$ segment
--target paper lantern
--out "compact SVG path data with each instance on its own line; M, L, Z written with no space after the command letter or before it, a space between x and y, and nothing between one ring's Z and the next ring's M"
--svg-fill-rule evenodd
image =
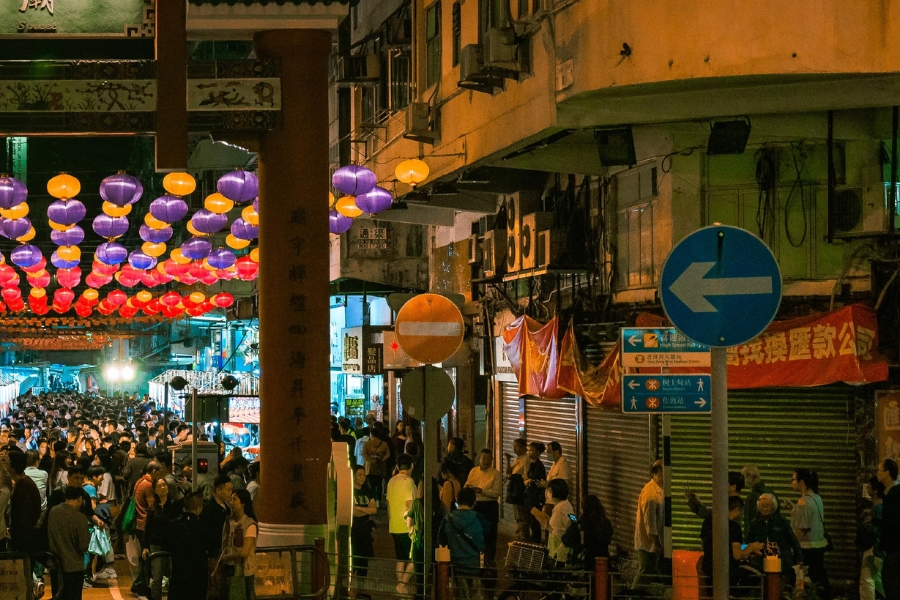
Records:
M228 198L217 192L210 195L204 200L204 207L211 212L218 214L227 214L234 206L234 202Z
M56 290L54 294L54 301L63 304L69 304L73 301L75 296L74 292L71 289L63 287Z
M0 293L4 299L8 302L12 301L16 299L21 298L21 291L17 288L10 287L8 288L4 288Z
M187 173L181 172L174 172L166 175L163 180L163 186L166 191L176 196L184 196L188 195L194 191L196 187L196 183L193 177Z
M16 248L11 252L10 259L13 264L25 268L37 265L43 257L42 256L40 249L33 245L23 245Z
M129 264L136 269L141 270L147 270L155 267L157 263L157 259L146 254L140 250L136 250L131 252L128 258Z
M49 285L51 281L51 277L49 273L45 271L38 274L28 275L26 278L30 285L37 287L45 287Z
M26 234L17 238L16 237L16 241L24 243L30 241L35 237L36 233L33 225Z
M56 252L59 257L60 258L65 261L76 261L80 260L81 254L81 249L77 246L60 246Z
M251 225L258 226L259 224L259 217L258 213L254 210L252 206L248 206L243 209L241 215L242 219Z
M20 283L20 279L19 274L13 273L11 277L0 282L0 287L17 287Z
M194 227L193 223L189 220L186 225L187 231L192 235L198 237L206 237L209 235L200 231Z
M241 239L230 233L226 237L225 241L226 245L233 249L238 250L245 248L250 244L250 239Z
M59 269L69 269L75 267L79 264L79 260L65 260L59 256L58 251L54 251L51 255L51 263Z
M375 173L365 167L358 165L346 165L336 170L332 178L332 183L334 188L346 195L353 196L366 193L376 186L377 179Z
M153 297L152 293L142 290L135 295L136 299L143 304L149 302Z
M258 264L259 262L259 248L257 247L250 251L248 255L251 260Z
M78 179L68 174L61 174L52 178L48 181L47 188L49 194L54 197L59 199L66 198L73 198L78 195L81 189L80 183Z
M146 315L150 316L154 316L160 312L160 307L158 303L154 301L149 303L144 306L142 310Z
M70 229L76 225L68 225L60 224L48 219L48 223L51 228L56 231L66 231Z
M198 237L192 237L181 245L181 253L186 257L193 260L201 260L210 254L212 247L209 241Z
M215 273L220 280L229 281L234 278L237 274L235 270L231 270L235 267L230 268L232 269L216 270Z
M98 312L105 316L109 316L115 311L116 307L109 303L105 300L98 303L97 308Z
M206 297L203 293L199 292L194 292L189 295L191 301L196 304L199 304L205 301Z
M200 282L201 282L207 285L212 285L218 282L218 278L214 271L207 271L203 276L199 278Z
M41 254L40 259L37 263L27 266L23 265L19 265L21 269L27 273L35 273L43 270L46 268L47 262L45 258Z
M168 318L172 319L176 318L182 314L183 310L176 307L163 306L162 313Z
M92 223L92 227L95 232L102 237L109 239L117 238L122 235L128 230L129 222L127 217L114 217L104 214L100 214L95 217Z
M156 244L168 241L173 236L173 229L170 227L166 227L159 229L154 229L146 225L141 225L139 232L140 238L146 242L150 242Z
M194 228L202 233L211 234L218 232L227 225L228 219L226 215L222 214L217 214L205 209L200 209L192 215L191 222Z
M82 293L82 297L91 302L95 301L99 295L97 291L92 289L88 289Z
M171 259L164 261L163 266L166 273L174 277L178 277L188 272L189 270L189 264L180 264Z
M122 307L119 311L120 316L124 318L129 319L135 316L139 309L130 307Z
M140 181L135 177L120 171L119 173L107 177L102 180L100 186L99 191L101 198L105 201L120 207L135 203L141 198L143 191L143 187Z
M177 292L171 291L162 295L159 299L160 303L165 306L172 307L177 306L177 304L181 302L181 296Z
M364 212L356 204L355 198L349 196L345 196L337 200L335 206L335 210L343 216L353 218L360 216Z
M192 263L189 267L189 273L195 277L200 278L206 275L205 260L201 261L196 261Z
M44 288L36 287L30 290L29 296L33 298L44 298L46 295L46 291Z
M130 214L132 210L132 204L127 204L124 206L119 206L110 202L104 201L102 205L102 212L108 215L115 217L126 216Z
M254 199L252 203L252 207L255 212L259 213L259 199L258 197ZM333 195L329 193L330 196L333 197Z
M162 229L168 227L170 224L164 221L157 219L151 214L147 213L144 218L144 223L149 227L155 229Z
M238 276L242 279L258 273L259 265L247 256L237 259L235 265Z
M28 215L29 211L29 205L23 202L8 209L0 209L0 215L8 219L19 219Z
M81 277L81 270L77 267L62 268L58 268L56 274L57 281L62 287L74 288L79 284Z
M335 202L335 197L333 193L329 192L328 195L328 208L332 208L334 206Z
M225 269L235 264L236 259L234 253L229 250L222 248L218 248L211 251L208 256L207 260L209 264L216 269Z
M95 257L98 261L108 265L117 265L125 261L128 255L126 248L120 244L113 242L108 242L99 245L95 253Z
M160 256L166 252L167 248L165 243L160 243L146 242L141 246L141 251L148 256L156 258Z
M26 235L32 227L30 220L26 217L19 219L9 219L3 222L3 230L6 236L11 239L15 239Z
M48 206L47 213L49 219L57 223L64 225L73 225L84 218L86 215L86 209L83 203L77 200L72 199L64 201L60 200L55 201Z
M195 277L189 273L185 273L178 278L181 283L187 285L192 285L198 282L200 280L196 277Z
M7 209L22 203L27 199L28 191L26 186L20 181L13 177L5 175L0 175L0 208Z
M251 172L239 169L225 174L218 179L217 184L217 189L220 194L233 202L242 203L250 201L259 195L259 186L257 176Z
M114 306L120 306L126 302L128 298L126 294L120 290L113 290L108 294L107 298L108 302Z
M92 310L90 306L83 307L76 305L75 310L77 315L82 318L86 318L90 316L92 312Z
M91 264L92 271L105 276L111 276L119 270L119 264L106 264L97 260L96 260Z
M190 263L191 259L183 255L183 253L180 248L177 248L172 250L170 254L171 259L175 262L179 264L186 264Z
M397 180L403 183L408 184L414 187L426 179L429 174L429 167L424 161L417 159L412 159L401 162L395 169L395 175Z
M75 225L64 231L52 230L50 235L53 242L60 246L72 246L80 244L84 239L85 234L83 229L79 226Z
M149 210L151 215L160 221L168 223L173 223L184 218L188 211L188 205L182 198L166 195L155 199L150 205Z
M237 218L232 224L230 229L232 237L242 240L247 240L247 241L258 238L259 233L258 226L250 224L242 218Z
M196 303L191 299L189 295L187 295L182 298L182 302L183 306L187 309L195 308L198 304L199 303Z
M367 193L357 196L355 203L357 207L366 213L373 214L377 214L390 208L393 202L393 197L389 191L381 187L377 186Z
M329 231L333 234L343 234L351 228L353 223L352 219L341 214L335 210L329 210Z
M226 292L220 292L212 297L211 300L214 305L219 308L227 308L233 305L234 301L234 297L230 294Z

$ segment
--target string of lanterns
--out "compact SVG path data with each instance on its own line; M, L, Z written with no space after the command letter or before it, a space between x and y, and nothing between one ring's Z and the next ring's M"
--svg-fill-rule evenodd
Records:
M329 192L329 231L333 234L343 234L351 228L355 218L363 214L376 215L391 208L393 201L391 193L382 187L377 186L377 178L374 172L367 168L359 165L346 165L336 170L332 177L332 186L344 195L337 199ZM417 159L402 161L395 169L395 175L398 181L414 187L428 177L429 169L424 161Z

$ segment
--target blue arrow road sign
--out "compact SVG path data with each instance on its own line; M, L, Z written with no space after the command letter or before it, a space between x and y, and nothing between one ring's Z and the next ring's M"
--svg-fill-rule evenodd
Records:
M777 312L781 300L782 282L777 262L768 247L755 236L742 229L730 226L714 225L694 232L677 245L668 256L661 277L661 299L664 310L675 327L689 338L708 346L729 347L741 344L755 337L767 327Z
M680 375L672 374L650 375L638 375L622 374L622 393L621 404L623 413L647 414L652 413L710 413L710 375Z
M621 361L623 367L710 367L710 348L691 340L674 328L627 328L621 328Z

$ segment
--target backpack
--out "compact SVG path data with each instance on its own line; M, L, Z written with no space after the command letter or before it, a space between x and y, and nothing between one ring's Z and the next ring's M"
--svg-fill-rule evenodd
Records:
M574 514L568 514L571 522L561 538L561 542L575 554L581 551L583 545L582 540L581 524L575 516Z

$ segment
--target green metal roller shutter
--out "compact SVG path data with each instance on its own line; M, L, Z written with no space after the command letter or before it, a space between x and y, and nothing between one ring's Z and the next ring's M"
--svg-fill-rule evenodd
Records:
M731 470L740 470L744 464L753 463L760 468L763 480L774 489L780 500L797 500L796 493L791 490L791 477L794 469L804 467L817 471L820 478L820 493L824 501L826 528L834 538L835 550L827 554L826 563L832 582L855 581L858 568L854 539L856 529L857 465L853 391L845 385L803 389L771 389L729 392L729 461ZM708 417L672 416L671 421L673 524L673 548L699 549L700 520L688 510L684 499L686 490L693 490L708 506L711 487L710 421Z
M569 499L575 509L579 508L580 491L578 487L578 435L577 402L571 398L553 400L531 397L525 397L525 430L527 441L539 441L546 444L552 441L559 442L570 469L569 490ZM542 458L548 473L552 464L545 454Z
M649 479L649 467L653 460L655 428L651 431L649 416L624 415L620 412L588 407L586 418L586 453L585 468L587 472L587 494L596 494L603 504L614 527L614 543L629 552L633 545L637 501L643 487Z

